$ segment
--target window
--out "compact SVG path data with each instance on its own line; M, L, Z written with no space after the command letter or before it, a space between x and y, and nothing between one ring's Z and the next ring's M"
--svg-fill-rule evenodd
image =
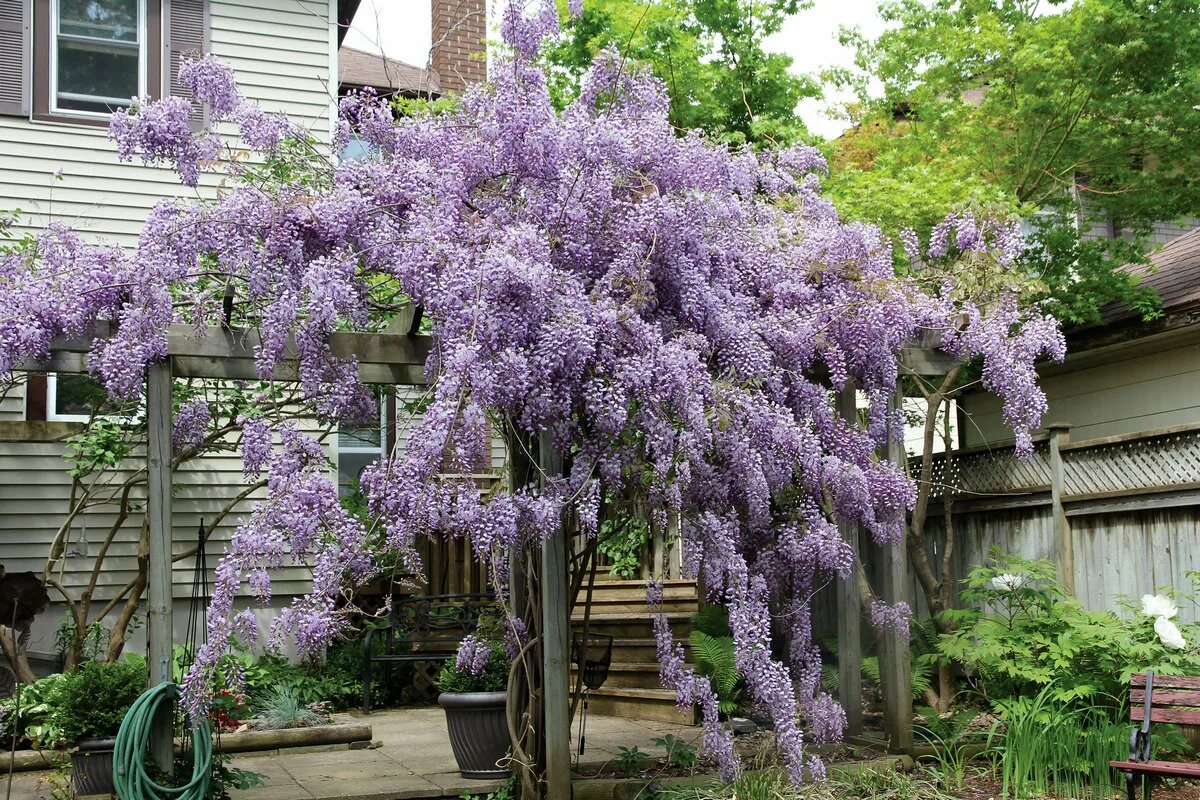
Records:
M207 51L209 0L0 0L0 115L31 117L37 120L106 127L111 111L128 106L133 96L161 97L169 94L190 98L189 88L177 79L182 60ZM197 106L195 125L202 119Z
M66 421L89 422L94 407L106 404L107 395L104 389L87 375L50 373L46 376L45 417L51 421Z
M387 430L388 404L385 397L384 402L380 402L380 418L378 427L351 428L340 427L337 436L338 497L347 497L357 492L360 475L367 466L386 454L387 450L387 439L382 433Z
M80 112L107 115L118 108L128 106L132 97L147 94L147 48L145 0L50 0L51 26L49 65L51 112Z

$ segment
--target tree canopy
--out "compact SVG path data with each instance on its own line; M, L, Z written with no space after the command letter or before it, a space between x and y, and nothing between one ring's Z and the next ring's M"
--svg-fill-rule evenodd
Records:
M599 0L585 3L581 13L565 30L562 39L546 49L553 95L560 107L578 95L581 79L599 53L610 49L623 57L647 67L667 86L670 123L680 130L697 129L732 143L761 142L788 144L807 138L807 130L794 112L800 100L821 94L816 79L794 75L791 56L765 50L764 39L779 31L784 20L811 4L802 0Z
M928 232L947 207L993 202L1028 217L1041 232L1025 262L1041 278L1061 317L1070 322L1095 322L1097 306L1117 298L1152 308L1116 267L1141 255L1138 242L1087 243L1069 235L1077 212L1087 221L1108 221L1136 239L1154 222L1200 213L1200 110L1200 9L1190 0L1097 0L1044 4L1011 0L900 0L880 5L882 17L893 26L873 41L847 30L842 40L857 49L856 69L833 76L860 89L860 101L853 111L859 124L834 145L831 195L847 215L879 223L892 233L906 227ZM871 97L867 80L882 84L882 95Z

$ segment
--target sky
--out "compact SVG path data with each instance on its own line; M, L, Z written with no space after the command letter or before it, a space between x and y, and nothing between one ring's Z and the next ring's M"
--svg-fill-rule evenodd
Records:
M870 37L882 32L883 24L876 11L878 0L814 0L813 7L787 20L782 31L767 41L768 49L789 54L794 58L793 69L800 73L814 73L829 66L851 66L853 54L838 43L837 36L840 25L858 26ZM430 17L430 0L362 0L351 30L347 34L344 45L385 55L411 64L422 65L427 63L431 40ZM848 124L827 113L832 102L848 98L836 97L803 102L797 111L810 130L828 138L836 137Z

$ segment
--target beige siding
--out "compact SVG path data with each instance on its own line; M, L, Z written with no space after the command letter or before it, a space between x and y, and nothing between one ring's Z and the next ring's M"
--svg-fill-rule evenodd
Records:
M67 447L61 442L42 441L0 443L0 562L9 572L42 572L52 541L69 514L72 482L64 456ZM194 548L202 519L209 524L228 506L232 509L212 535L206 546L210 586L213 571L235 528L248 517L255 501L265 493L261 488L238 503L230 505L246 487L239 455L225 452L188 461L174 474L173 541L176 555ZM67 557L61 563L54 576L75 598L88 581L100 547L117 518L116 504L95 507L73 520L67 539ZM139 504L118 533L104 560L94 599L102 602L111 598L135 576L137 549L145 493L143 484L130 495ZM55 604L39 619L30 648L42 657L51 651L54 631L64 610L59 593L50 591ZM308 589L309 570L295 567L273 571L273 588L280 603ZM191 557L174 562L173 593L184 612L192 591L195 561ZM132 473L128 469L107 475L105 485L116 487ZM128 460L130 470L138 468L145 462L140 451Z
M60 219L90 233L131 246L149 209L164 196L194 197L197 191L180 186L174 173L166 167L146 167L138 163L120 164L104 129L40 122L0 115L0 210L22 209L26 230L40 229L50 219ZM328 0L211 0L211 52L232 64L244 93L270 111L281 111L325 142L329 139L332 94L336 89L328 77L337 72L330 63L331 35ZM206 175L198 193L211 197L218 180ZM62 180L55 179L54 171L63 168Z
M1041 381L1049 401L1049 411L1043 424L1070 423L1072 440L1080 440L1150 430L1200 421L1200 345L1188 344L1047 377ZM1011 442L1012 436L1000 417L1000 400L991 396L973 395L962 403L968 417L963 429L964 445Z
M7 388L0 400L0 422L23 420L25 412L24 389L23 382ZM4 445L0 445L1 450Z

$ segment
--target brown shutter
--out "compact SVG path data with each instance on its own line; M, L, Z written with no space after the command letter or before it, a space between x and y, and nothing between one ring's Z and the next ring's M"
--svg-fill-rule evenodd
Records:
M0 0L0 114L27 116L29 112L29 100L31 92L31 0Z
M184 57L197 58L208 51L208 0L163 0L163 12L165 16L166 79L166 84L170 95L191 98L190 89L179 80L179 70ZM193 114L193 128L201 127L204 122L203 108L195 104Z

